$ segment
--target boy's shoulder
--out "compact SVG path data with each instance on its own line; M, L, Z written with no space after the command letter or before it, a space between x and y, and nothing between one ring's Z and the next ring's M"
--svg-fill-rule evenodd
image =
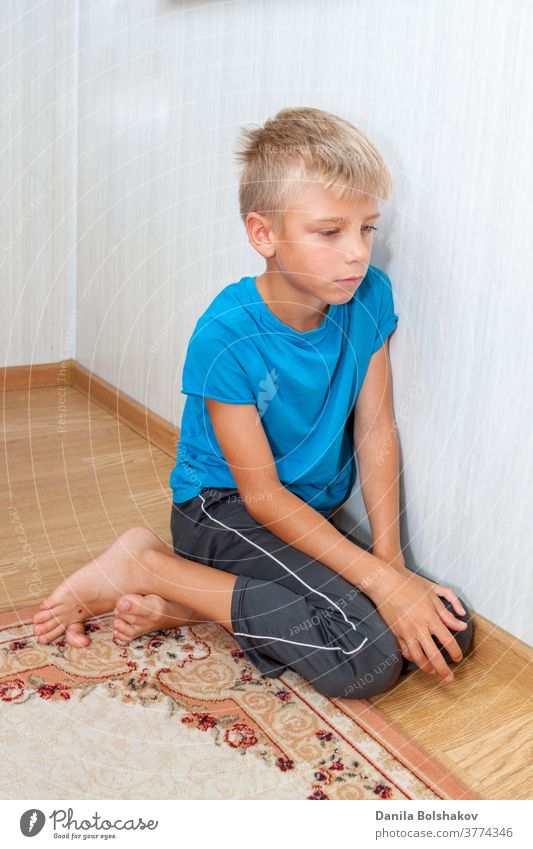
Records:
M209 305L200 316L199 321L203 319L216 319L220 321L232 322L238 319L244 311L242 308L246 302L248 277L243 277L235 283L229 283L222 289L215 296Z
M249 329L252 322L250 311L246 308L250 301L249 277L243 277L238 281L227 284L212 300L197 321L195 333L201 330L204 336L216 333L220 331L232 334L239 334L244 330Z

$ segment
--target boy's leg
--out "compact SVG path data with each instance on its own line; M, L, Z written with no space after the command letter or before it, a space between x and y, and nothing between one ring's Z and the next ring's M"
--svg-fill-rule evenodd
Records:
M202 618L217 621L234 631L236 639L255 665L265 674L276 678L289 666L312 682L319 691L329 696L367 697L388 689L400 675L402 658L399 646L370 599L335 572L283 542L253 520L243 504L206 491L179 511L180 523L173 522L174 547L185 546L189 559L173 556L161 542L154 546L152 533L142 528L129 529L107 552L63 582L45 602L46 609L37 615L54 620L56 629L46 633L46 642L62 633L69 624L111 609L123 593L157 594L192 608Z
M41 638L45 643L55 639L70 625L111 609L120 595L130 592L143 595L154 593L190 607L204 619L220 622L232 632L241 646L259 669L268 663L268 674L276 678L289 666L309 680L321 692L330 696L349 696L358 674L363 674L379 662L382 675L372 689L382 692L390 678L390 668L382 653L390 650L392 666L399 666L398 646L385 636L378 644L376 630L384 626L375 611L369 610L367 596L361 595L362 606L351 607L348 601L344 605L351 615L347 616L337 602L340 586L328 588L329 597L310 584L307 596L296 593L279 582L238 575L172 554L153 543L151 532L144 528L132 528L125 532L110 549L64 581L45 601L45 607L38 616L50 619L55 626ZM277 546L281 541L259 526L261 544L270 545L269 536ZM315 577L314 584L323 583L332 571L312 560L310 564L327 571ZM363 680L364 692L353 692L358 697L373 694L368 683ZM300 567L286 553L285 558L291 561L290 573L295 576ZM349 595L358 591L334 573L334 578L346 585ZM201 534L209 549L211 536L204 527ZM287 548L307 563L305 555L295 549ZM272 558L262 556L265 570ZM226 547L228 566L232 550ZM228 526L224 529L233 537L233 529ZM296 636L293 632L302 629L302 635ZM223 548L220 536L217 547ZM396 679L399 668L392 672ZM361 613L369 615L361 621Z
M189 624L199 620L192 608L187 608L183 605L152 594L144 596L136 594L129 594L121 597L116 604L113 624L115 637L128 642L143 634ZM190 530L192 523L187 517L185 512L177 505L172 506L171 525L175 551L189 557L192 551ZM167 547L158 537L153 547L158 547L164 552L168 551ZM371 547L352 537L352 541L361 547L370 551ZM229 491L228 500L235 499L238 494L237 490ZM333 517L329 520L337 527ZM241 574L247 574L246 566ZM217 490L221 495L225 491Z
M198 497L179 505L173 505L171 523L174 550L192 560L228 571L238 576L233 595L232 616L235 638L248 657L263 674L277 678L289 667L300 673L326 696L365 697L388 689L398 678L402 664L399 645L368 597L337 573L284 542L254 520L237 490L205 489Z
M219 622L231 630L231 603L236 577L226 572L200 565L172 553L157 536L145 528L131 528L119 537L109 549L61 583L43 603L34 617L34 632L41 642L49 642L62 634L68 627L67 638L73 645L87 645L91 640L83 631L83 619L112 610L118 599L126 593L137 593L144 596L154 594L177 602L184 611L192 609L194 613L193 621L213 620Z
M337 573L276 537L252 518L237 490L207 490L183 505L173 505L171 524L174 549L190 558L240 575L234 591L233 621L236 639L256 666L265 674L277 677L289 666L302 674L324 692L340 695L348 688L357 697L372 695L389 688L402 672L413 668L403 657L396 639L369 598ZM463 651L467 654L472 636L471 621L470 628L453 633ZM293 592L292 600L280 591L280 586ZM358 546L372 550L352 536L348 535ZM468 613L462 619L469 621Z
M365 634L360 634L339 605L334 610L335 601L311 588L308 597L296 593L276 581L265 581L242 574L238 575L172 554L146 528L132 528L125 532L110 549L65 580L45 601L34 622L53 625L39 640L50 643L72 625L82 626L83 619L110 610L123 593L156 594L191 607L202 620L218 621L233 633L233 623L244 630L234 633L239 642L259 669L268 663L268 673L276 678L289 666L311 681L319 691L332 696L344 695L356 676L352 658L363 648L365 660L356 668L362 670L371 662L381 661L383 646L377 647L373 635L365 625ZM260 620L266 625L266 637L262 632L258 642L249 627ZM260 526L263 544L267 535L279 544L280 540ZM303 636L296 638L292 631L301 627ZM349 594L356 594L356 589L344 582ZM81 645L73 634L69 642ZM380 626L378 619L374 616L374 625Z

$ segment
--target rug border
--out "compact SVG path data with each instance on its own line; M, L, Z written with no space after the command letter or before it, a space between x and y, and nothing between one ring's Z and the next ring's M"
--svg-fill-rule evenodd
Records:
M391 754L424 783L446 800L479 800L483 798L475 793L468 785L412 737L409 733L402 729L382 710L366 699L356 699L350 700L332 699L335 706L361 726L366 733L377 735L380 743L390 750Z

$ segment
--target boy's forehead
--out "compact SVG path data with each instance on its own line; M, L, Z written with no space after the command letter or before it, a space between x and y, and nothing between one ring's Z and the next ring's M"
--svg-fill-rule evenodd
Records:
M334 214L325 212L317 217L313 217L313 221L320 223L333 221L337 223L352 223L352 218L345 216L334 215ZM364 218L376 218L380 216L379 211L374 211L367 214L363 211L359 217Z
M301 216L302 214L318 222L335 220L339 223L349 223L353 220L359 220L363 218L377 217L380 215L378 199L370 196L360 196L340 199L331 192L326 190L321 190L300 196L296 202L289 205Z
M377 204L373 204L351 205L349 210L345 210L343 215L340 213L338 207L332 206L324 207L304 206L295 210L299 217L308 219L316 223L332 222L349 224L364 219L377 218L381 215Z

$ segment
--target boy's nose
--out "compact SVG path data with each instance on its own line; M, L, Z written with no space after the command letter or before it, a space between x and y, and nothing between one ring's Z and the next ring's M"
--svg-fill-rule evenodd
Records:
M351 241L350 245L346 248L345 257L346 265L350 267L351 271L348 276L360 276L365 273L363 269L368 268L370 254L367 245L359 240ZM354 267L359 270L355 272Z

